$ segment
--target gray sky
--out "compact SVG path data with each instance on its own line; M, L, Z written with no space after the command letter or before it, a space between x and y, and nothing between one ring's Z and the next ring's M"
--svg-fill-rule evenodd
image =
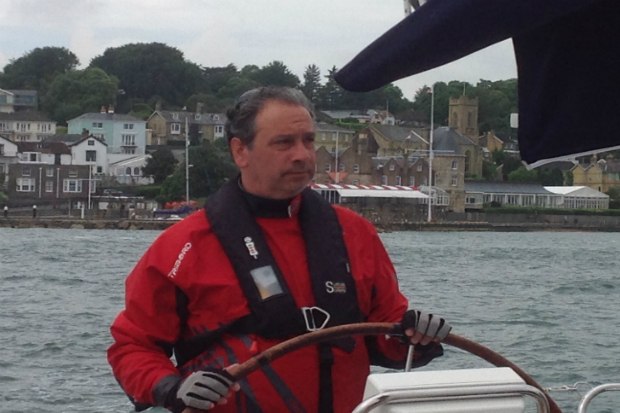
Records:
M105 49L133 42L161 42L180 49L189 60L204 66L223 66L233 62L239 69L248 63L262 66L274 60L281 60L301 79L306 65L316 64L324 75L333 66L342 67L365 47L404 17L402 0L239 0L0 0L0 67L35 47L54 46L67 47L77 55L84 67L94 57L103 53ZM412 99L416 89L437 81L464 80L475 84L479 79L498 80L517 77L511 41L506 41L448 65L396 82L408 98Z

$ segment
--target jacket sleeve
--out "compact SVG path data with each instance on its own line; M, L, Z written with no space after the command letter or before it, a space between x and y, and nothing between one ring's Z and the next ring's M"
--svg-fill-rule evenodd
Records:
M154 395L154 389L158 383L170 381L170 376L178 376L179 372L170 359L173 344L177 341L180 329L180 319L177 312L177 304L180 291L156 265L157 254L153 245L142 258L126 280L126 297L125 308L118 316L111 326L111 332L114 342L108 350L108 360L116 378L138 410L157 404Z
M374 280L370 312L367 321L372 322L400 322L403 315L408 309L408 300L400 291L396 271L376 231L372 227L372 255L374 259ZM403 368L407 353L407 346L401 344L397 337L376 336L366 338L366 342L369 352L371 364L392 368Z

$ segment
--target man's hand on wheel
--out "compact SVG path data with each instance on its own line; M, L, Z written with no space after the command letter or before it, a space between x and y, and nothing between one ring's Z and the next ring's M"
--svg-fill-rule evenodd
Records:
M234 391L239 391L239 384L234 382L235 379L226 370L218 369L207 369L192 373L182 382L176 394L177 399L181 401L185 407L203 411L211 409L217 404L225 404Z
M417 310L409 310L404 314L400 324L401 326L403 335L411 345L416 345L418 344L423 346L433 342L439 343L448 335L452 327L449 323L442 318L435 315Z

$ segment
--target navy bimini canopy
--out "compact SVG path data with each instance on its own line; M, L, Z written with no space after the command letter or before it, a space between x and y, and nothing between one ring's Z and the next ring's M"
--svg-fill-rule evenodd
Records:
M522 159L530 165L572 155L593 153L620 147L620 66L620 0L430 0L370 45L336 74L335 79L346 90L360 92L373 90L396 80L443 65L508 38L513 38L518 70L519 116L519 142Z

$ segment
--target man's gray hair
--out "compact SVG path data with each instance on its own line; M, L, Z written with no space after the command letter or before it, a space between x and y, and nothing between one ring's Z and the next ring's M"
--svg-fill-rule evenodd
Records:
M258 113L265 105L268 100L276 100L287 103L304 107L314 120L314 111L311 103L300 90L288 87L283 87L269 86L253 89L244 93L237 98L233 107L227 111L227 121L225 127L226 138L227 138L229 145L232 138L237 137L246 145L251 145L254 139L256 132L255 120Z

